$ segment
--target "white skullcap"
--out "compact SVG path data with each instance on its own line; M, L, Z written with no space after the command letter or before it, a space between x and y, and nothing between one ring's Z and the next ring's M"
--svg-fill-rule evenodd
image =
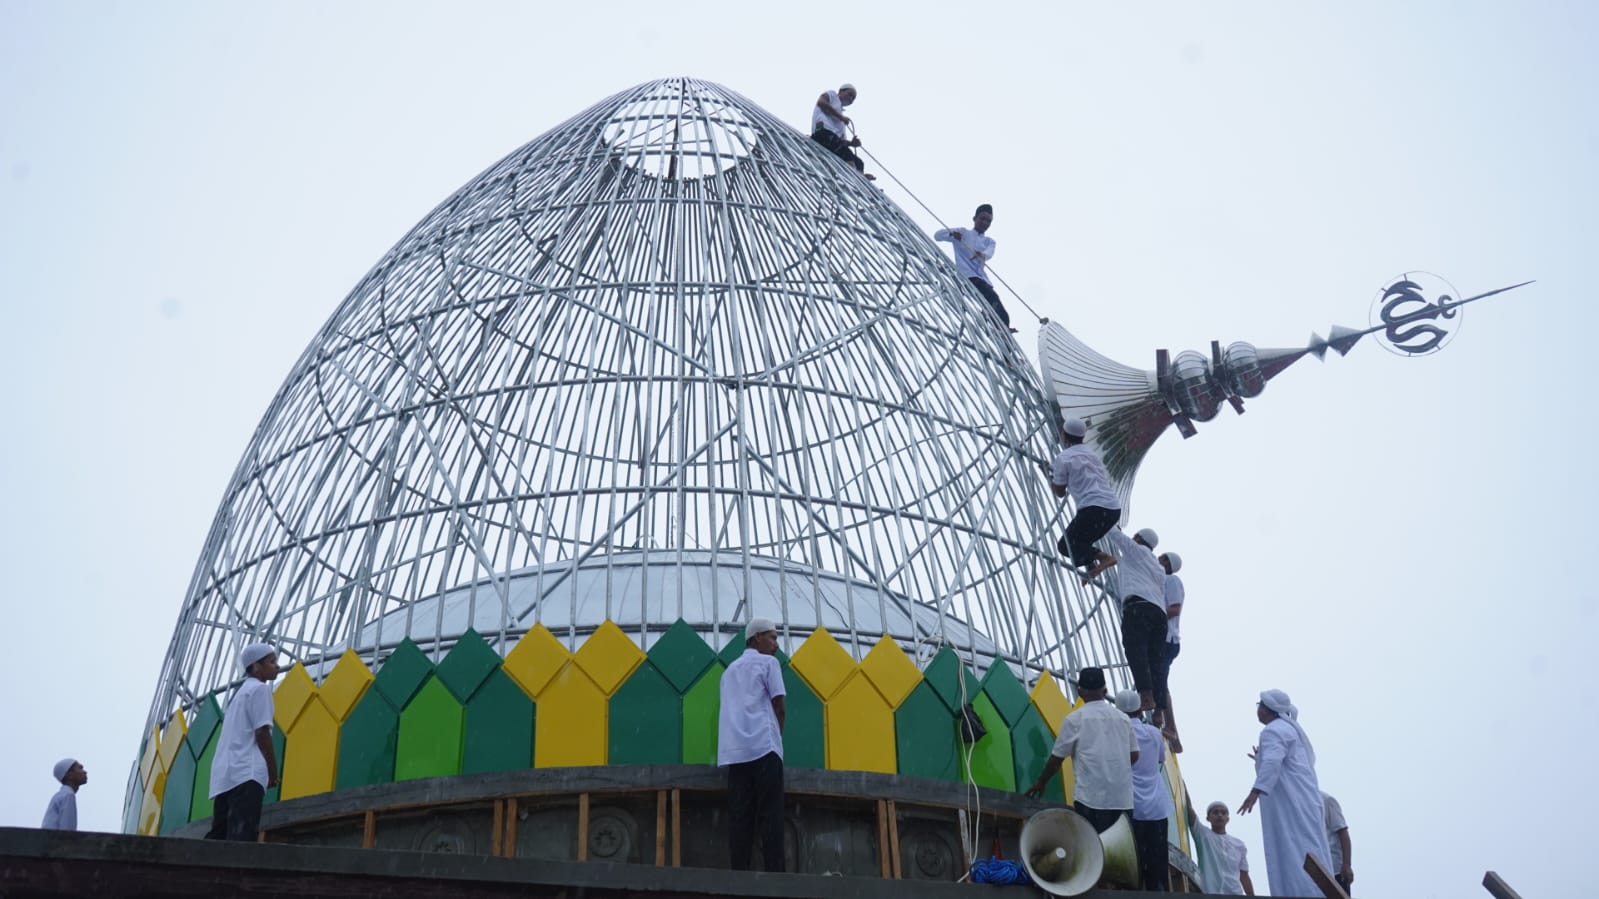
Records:
M1210 803L1206 808L1207 815L1212 810L1218 808L1230 811L1228 804L1225 801L1217 800Z
M838 88L840 92L847 90L856 90L855 86L851 83L845 83Z
M253 643L246 646L239 654L239 660L241 667L247 669L257 661L276 654L275 648L265 643Z
M1136 690L1124 689L1117 692L1115 698L1115 705L1122 712L1130 715L1136 713L1141 705L1141 696Z
M1279 715L1280 720L1285 721L1295 729L1304 745L1311 765L1314 766L1316 758L1313 746L1303 728L1297 720L1298 710L1291 702L1289 696L1283 690L1272 689L1260 692L1260 703Z
M1154 529L1145 527L1135 532L1135 538L1139 538L1149 548L1153 550L1158 544L1160 538Z
M746 640L752 639L759 634L776 630L775 624L771 619L763 618L753 618L747 624L745 631Z
M1169 552L1162 555L1169 565L1171 574L1175 574L1182 568L1182 560L1179 554L1175 552Z
M64 758L57 762L52 769L53 777L59 782L64 782L64 779L68 772L77 764L77 760L72 758Z
M1065 433L1075 438L1082 438L1086 436L1087 427L1084 421L1078 418L1073 417L1069 417L1064 420L1062 428Z

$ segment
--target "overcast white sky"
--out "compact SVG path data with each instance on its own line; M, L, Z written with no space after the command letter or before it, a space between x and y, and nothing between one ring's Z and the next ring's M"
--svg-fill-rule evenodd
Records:
M982 201L995 205L996 270L1037 308L1116 360L1152 368L1155 348L1207 350L1211 338L1295 347L1333 323L1364 327L1375 290L1406 269L1437 271L1467 295L1533 277L1538 285L1467 308L1459 337L1438 356L1403 360L1368 341L1346 359L1303 360L1237 417L1228 412L1187 442L1168 432L1144 464L1133 513L1185 557L1189 603L1173 687L1188 749L1181 759L1196 801L1241 801L1250 786L1256 692L1287 689L1318 749L1320 778L1348 813L1362 895L1471 896L1490 867L1529 897L1583 894L1598 780L1590 763L1596 690L1584 659L1599 621L1580 559L1594 543L1590 347L1596 323L1589 266L1599 231L1598 7L1587 3L1345 2L1331 3L736 4L0 3L0 496L0 621L14 645L0 660L0 825L36 825L51 792L52 761L76 754L92 772L79 800L83 826L112 830L170 629L222 491L268 401L318 327L370 266L430 208L495 160L614 91L654 78L688 74L725 84L803 129L816 93L850 79L861 89L852 113L869 150L952 224ZM1265 888L1257 817L1236 820ZM886 192L932 230L938 225L885 177ZM1030 356L1037 324L1011 300Z

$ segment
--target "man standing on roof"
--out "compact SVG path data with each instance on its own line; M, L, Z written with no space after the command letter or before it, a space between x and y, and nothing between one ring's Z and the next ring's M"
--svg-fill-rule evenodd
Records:
M77 814L76 795L78 788L87 783L86 769L75 759L68 758L57 761L51 774L62 785L49 802L41 825L42 829L77 831Z
M1010 318L998 295L987 278L985 264L994 255L996 244L994 239L985 235L993 219L992 205L985 203L977 207L974 215L972 228L939 229L934 235L934 240L952 243L957 270L979 291L1005 326L1010 327Z
M844 112L844 108L852 104L859 94L853 84L845 83L836 90L823 92L819 97L813 110L812 121L812 139L864 174L864 163L852 148L861 146L861 139L847 137L847 129L853 122ZM870 175L866 175L867 179L876 180Z
M244 681L228 704L212 764L209 796L213 802L212 826L204 838L253 842L259 839L259 823L265 791L278 784L279 776L272 738L274 699L271 684L279 674L276 650L266 642L247 645L240 653L239 661L246 675Z
M1223 895L1255 895L1248 868L1246 844L1238 837L1225 833L1230 816L1227 804L1222 801L1213 801L1207 808L1206 817L1209 827L1201 827L1185 789L1185 801L1190 829L1197 851L1203 893Z
M1031 798L1041 796L1048 782L1059 770L1066 759L1071 759L1074 783L1073 808L1101 833L1112 827L1121 816L1133 810L1132 766L1139 757L1138 743L1127 717L1106 701L1106 682L1103 670L1098 667L1086 667L1080 671L1076 686L1083 703L1064 718L1050 756L1037 779L1026 792Z
M1113 528L1105 537L1120 558L1117 581L1121 603L1121 639L1128 665L1141 699L1141 711L1168 710L1170 703L1164 660L1167 628L1164 587L1166 574L1152 551L1159 538L1153 529L1143 528L1130 539L1118 528Z
M1065 447L1054 459L1049 471L1051 486L1055 496L1062 498L1070 494L1076 504L1076 512L1057 545L1060 552L1069 557L1074 568L1088 567L1087 577L1092 578L1117 563L1115 557L1096 548L1095 543L1118 524L1121 514L1120 505L1099 455L1085 445L1087 426L1081 419L1070 417L1062 422L1062 437Z
M1261 694L1256 716L1264 727L1254 754L1257 774L1254 786L1238 810L1240 814L1248 814L1259 801L1262 809L1262 831L1271 894L1283 896L1315 896L1321 892L1304 869L1306 855L1313 855L1325 866L1330 862L1325 825L1325 810L1315 770L1315 752L1297 717L1298 711L1282 690L1267 690Z
M1139 718L1140 697L1135 690L1120 690L1116 697L1116 708L1129 717L1138 745L1138 756L1132 767L1134 793L1132 823L1142 889L1151 892L1169 892L1168 835L1168 820L1173 814L1172 795L1161 772L1165 746L1161 732Z
M746 624L746 649L722 674L720 685L718 765L727 769L728 782L730 862L733 870L749 870L755 835L761 836L764 870L781 873L785 868L783 814L784 792L783 741L786 690L776 652L779 643L774 621L755 617Z

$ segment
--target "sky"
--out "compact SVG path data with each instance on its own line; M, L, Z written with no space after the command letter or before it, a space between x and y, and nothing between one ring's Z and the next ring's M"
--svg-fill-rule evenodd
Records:
M1317 749L1319 777L1350 820L1357 888L1363 895L1470 896L1490 868L1527 896L1579 895L1599 777L1580 755L1595 743L1596 689L1582 660L1599 620L1580 558L1593 543L1596 486L1581 395L1596 316L1584 272L1599 237L1598 5L1548 2L880 3L839 11L770 4L0 3L0 25L0 469L0 623L15 643L0 659L0 825L35 826L55 786L48 773L57 757L79 756L91 774L78 799L82 826L113 831L163 653L221 494L268 402L319 326L381 255L431 208L497 159L615 91L682 74L723 83L803 130L817 93L851 80L861 92L851 112L886 194L930 230L994 204L995 270L1026 302L1007 296L1022 347L1035 353L1038 315L1060 322L1108 357L1151 369L1156 348L1207 350L1211 339L1293 347L1333 324L1364 328L1377 290L1404 271L1434 271L1467 295L1530 279L1538 283L1465 309L1453 342L1428 358L1401 358L1366 340L1346 358L1303 359L1238 416L1227 410L1186 442L1170 430L1143 463L1131 523L1154 526L1185 561L1184 651L1171 672L1186 777L1196 803L1247 795L1258 691L1286 689ZM1265 891L1258 814L1234 819Z

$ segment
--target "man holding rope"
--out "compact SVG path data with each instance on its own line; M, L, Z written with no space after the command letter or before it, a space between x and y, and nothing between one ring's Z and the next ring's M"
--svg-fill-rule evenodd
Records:
M858 95L855 86L846 82L838 90L823 92L819 97L813 110L812 121L812 139L861 172L868 180L876 180L873 176L864 173L864 163L852 148L861 146L860 138L846 138L846 130L852 126L852 121L844 112L844 108L852 104Z

